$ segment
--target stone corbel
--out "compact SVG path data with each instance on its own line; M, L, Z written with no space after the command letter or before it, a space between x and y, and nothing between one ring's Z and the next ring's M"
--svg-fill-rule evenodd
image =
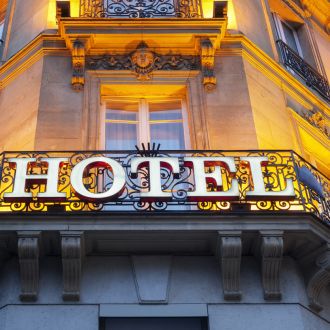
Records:
M18 254L20 270L21 288L20 300L24 301L35 301L37 300L39 284L39 248L40 232L27 232L23 231L17 233L18 237Z
M315 265L316 267L310 277L307 283L307 293L309 300L309 306L317 312L320 312L323 308L319 299L322 291L330 284L330 242L326 247L325 251L324 251L316 257Z
M80 91L83 89L85 81L85 43L79 40L75 40L72 45L72 69L73 67L72 76L72 88L76 91Z
M80 297L80 285L81 275L82 259L84 255L83 248L83 232L76 232L66 231L64 232L60 232L61 238L62 261L63 275L63 292L62 297L64 301L79 301Z
M219 234L217 252L221 262L221 268L222 278L224 297L225 300L240 300L242 295L240 289L240 271L242 250L241 233L240 231L222 231L217 233Z
M208 38L202 38L200 41L200 52L202 71L203 83L204 87L207 92L210 92L214 90L216 86L216 78L214 73L215 51L215 46L214 44L215 42Z
M283 256L283 232L279 231L273 232L267 232L264 231L260 232L261 238L261 268L262 282L264 293L264 300L280 300L282 296L280 288L280 279L281 267Z

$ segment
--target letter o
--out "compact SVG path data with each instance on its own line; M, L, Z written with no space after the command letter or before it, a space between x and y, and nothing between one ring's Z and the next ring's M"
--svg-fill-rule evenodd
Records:
M82 199L86 199L89 201L97 201L108 200L116 197L120 195L125 186L125 172L122 166L116 161L110 158L104 157L92 157L79 162L77 165L76 164L72 170L70 179L72 187L75 191ZM113 178L113 183L110 189L104 192L98 193L94 193L87 190L83 183L83 175L86 168L91 167L93 163L101 164L106 167L110 167L112 171L114 179Z

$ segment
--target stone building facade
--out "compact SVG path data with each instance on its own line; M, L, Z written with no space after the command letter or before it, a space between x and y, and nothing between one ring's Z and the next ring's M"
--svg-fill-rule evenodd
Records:
M1 61L0 72L1 168L0 203L0 330L61 329L105 330L128 329L211 329L330 329L330 216L329 193L330 157L329 144L330 8L328 0L163 0L134 1L120 0L7 0L0 4ZM95 198L84 199L74 186L71 174L80 163L93 157L103 157L99 169L81 171L83 185ZM116 179L114 166L105 163L105 157L115 159L126 172L126 186L112 200L95 200L96 196L111 190ZM174 159L168 171L162 158L159 180L162 198L151 196L151 158L170 156ZM59 166L58 189L66 196L65 200L42 197L50 186L50 158L65 158ZM263 180L258 183L249 157L259 157ZM139 166L133 179L132 157L146 157L148 164ZM200 173L189 166L193 157L206 159ZM194 196L199 174L205 186L204 197ZM292 184L294 191L290 198L282 192ZM228 197L235 183L240 194ZM19 174L19 168L27 157L31 160ZM180 168L174 176L176 158ZM20 195L18 183L23 181Z

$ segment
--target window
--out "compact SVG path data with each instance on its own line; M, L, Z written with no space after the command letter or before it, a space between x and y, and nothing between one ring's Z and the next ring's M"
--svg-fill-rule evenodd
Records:
M1 22L0 25L0 41L1 39L0 43L3 43L2 37L3 33L4 26L4 22Z
M185 100L181 99L147 99L143 98L137 99L116 99L105 101L104 118L105 116L104 148L108 150L134 150L136 145L140 146L142 144L153 143L160 144L162 150L172 149L177 150L189 148L189 135L186 114Z
M227 12L227 1L214 1L213 13L213 17L216 18L224 18L226 16Z
M280 39L284 42L293 50L300 56L303 57L303 53L301 47L298 36L297 31L293 26L293 25L286 21L280 18L280 16L274 13L274 17L278 38Z
M60 17L70 17L70 1L56 1L56 10Z
M8 3L8 1L4 0L5 1L1 1L0 6L0 41L1 39L0 45L0 47L3 42L3 33L5 20L6 14Z

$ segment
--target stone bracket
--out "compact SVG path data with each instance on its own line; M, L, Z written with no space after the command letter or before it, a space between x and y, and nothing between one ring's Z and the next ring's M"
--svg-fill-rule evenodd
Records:
M216 86L216 78L214 72L215 53L216 49L215 45L215 41L210 39L211 38L202 38L200 41L200 54L202 70L203 83L204 87L207 92L210 92L214 90Z
M72 75L72 82L71 80L72 88L76 91L80 91L83 89L85 82L85 46L83 41L79 40L75 40L72 45L72 69L73 67Z
M79 231L64 231L60 232L61 238L62 263L63 273L63 292L62 297L64 301L79 301L80 297L80 289L81 271L83 254L83 232Z
M309 300L309 304L310 308L311 308L317 312L320 312L323 308L319 300L321 292L330 284L330 243L328 243L324 251L316 257L315 264L316 268L310 277L307 283L307 293Z
M39 284L39 248L41 232L37 231L20 231L17 232L18 240L18 254L20 270L21 290L20 299L23 301L35 301L37 300Z
M221 268L222 278L224 297L225 300L240 300L242 295L240 289L240 272L242 249L241 235L241 231L222 231L218 233L219 237L218 242L217 253L221 261Z
M280 300L282 296L280 288L280 279L281 267L283 256L283 231L260 231L261 239L261 268L262 282L264 293L264 300Z

